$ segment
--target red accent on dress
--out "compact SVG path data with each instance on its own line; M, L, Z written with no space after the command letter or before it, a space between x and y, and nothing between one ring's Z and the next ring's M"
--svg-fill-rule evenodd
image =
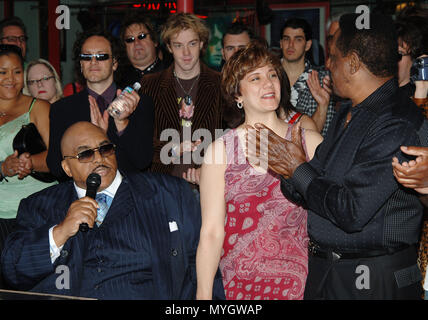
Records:
M226 296L227 300L242 300L303 299L305 284L308 271L307 262L307 245L308 241L307 228L307 211L295 205L286 199L281 192L279 176L270 171L264 173L257 170L250 165L246 158L235 128L226 133L222 138L226 146L227 162L227 168L225 172L225 193L226 207L225 236L220 264ZM288 140L291 132L289 128L287 135Z

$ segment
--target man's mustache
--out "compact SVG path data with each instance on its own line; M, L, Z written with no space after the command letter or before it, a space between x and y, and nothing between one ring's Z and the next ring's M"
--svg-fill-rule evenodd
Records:
M103 164L102 164L98 166L91 172L95 172L97 169L102 168L110 169L112 168Z

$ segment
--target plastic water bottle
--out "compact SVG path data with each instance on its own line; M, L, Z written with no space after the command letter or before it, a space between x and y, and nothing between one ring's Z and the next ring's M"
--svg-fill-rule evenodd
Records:
M141 84L139 82L135 82L132 87L128 86L124 88L122 92L119 96L114 99L107 109L110 115L114 118L119 118L122 113L124 110L124 106L126 102L123 98L124 93L126 92L130 93L135 90L139 90L141 88Z

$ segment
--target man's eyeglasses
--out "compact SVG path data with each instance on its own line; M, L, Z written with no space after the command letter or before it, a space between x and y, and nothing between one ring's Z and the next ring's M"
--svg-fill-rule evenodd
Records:
M94 56L97 61L104 61L109 59L110 57L110 55L106 53L100 54L88 54L80 53L79 56L80 60L87 61L91 61Z
M32 86L36 84L43 83L47 82L48 80L56 78L53 76L46 77L46 76L42 78L37 80L27 80L27 84L28 86Z
M27 41L28 39L28 37L26 36L8 36L0 38L1 41L3 41L5 40L10 43L10 42L15 43L19 42L22 43Z
M125 39L124 41L127 43L133 43L136 39L137 38L133 36L130 37ZM139 38L137 39L141 40L145 39L147 36L147 34L143 33L142 33L136 37Z
M103 145L96 148L85 150L80 152L75 156L63 156L63 159L71 158L72 159L77 159L82 163L86 163L91 162L94 160L95 156L95 152L98 151L103 158L107 157L113 154L115 150L116 146L112 143L108 143L108 144Z

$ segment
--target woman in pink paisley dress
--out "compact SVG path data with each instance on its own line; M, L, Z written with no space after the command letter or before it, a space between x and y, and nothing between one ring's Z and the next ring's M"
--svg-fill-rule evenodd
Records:
M289 97L280 85L286 76L282 71L279 61L265 48L253 43L235 54L223 67L222 89L225 97L230 102L229 117L229 124L233 129L212 143L207 149L202 167L200 181L202 220L202 225L196 261L197 265L197 299L212 299L212 282L219 266L222 275L226 298L232 300L246 300L303 299L304 290L307 273L307 211L289 201L281 194L279 176L253 163L249 163L246 157L246 130L256 123L263 123L279 135L291 140L291 128L296 124L288 124L280 115L289 112L283 109ZM316 130L302 129L302 136L308 159L312 158L316 147L323 139Z

